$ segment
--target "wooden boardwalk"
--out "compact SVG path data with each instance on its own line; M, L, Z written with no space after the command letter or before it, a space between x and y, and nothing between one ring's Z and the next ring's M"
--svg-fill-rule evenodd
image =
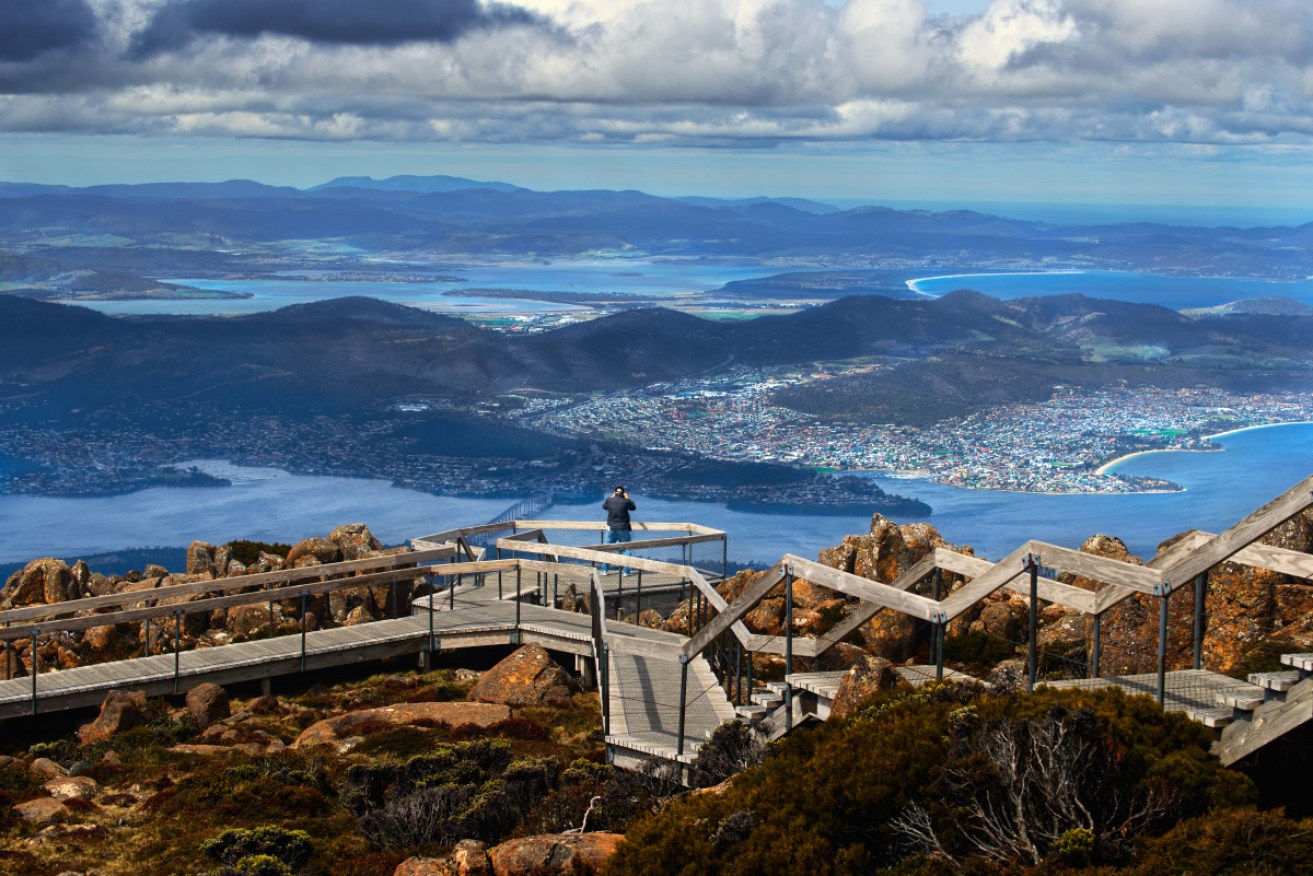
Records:
M111 689L132 688L158 694L185 690L201 681L230 682L263 678L399 655L531 642L587 660L597 670L609 747L623 757L688 760L714 726L736 717L723 689L744 690L743 666L749 665L745 700L738 713L754 718L773 708L781 686L787 706L797 691L829 701L842 674L791 672L794 656L816 659L881 611L895 611L929 625L935 665L898 668L907 684L959 677L942 663L947 624L1001 589L1025 596L1031 605L1030 684L1037 683L1036 612L1044 601L1088 614L1093 619L1093 675L1098 674L1100 620L1104 612L1131 596L1151 599L1159 609L1158 673L1050 683L1059 687L1111 687L1157 695L1162 705L1219 728L1265 714L1263 733L1228 727L1227 756L1241 757L1293 726L1313 718L1313 680L1273 705L1267 684L1248 684L1199 669L1166 672L1165 647L1169 599L1188 584L1195 585L1196 668L1209 569L1226 560L1313 580L1313 556L1260 544L1258 538L1313 505L1311 476L1217 535L1190 533L1142 566L1030 540L996 563L937 547L888 583L785 554L729 603L717 590L709 566L725 567L725 533L692 524L650 523L636 525L634 541L621 545L552 543L550 532L567 531L563 539L586 543L601 538L602 524L564 521L504 521L414 539L415 552L347 564L205 582L0 613L0 641L73 632L99 625L171 616L179 629L184 614L270 600L300 601L303 618L309 596L347 588L391 586L407 583L441 591L412 603L410 617L58 671L0 682L0 718L94 705ZM856 600L849 614L821 637L799 637L787 621L781 635L750 632L743 620L766 597L783 592L787 617L795 577L831 589ZM645 596L687 599L688 636L621 622L637 607L640 582ZM752 685L750 656L765 653L784 656L787 682ZM562 610L571 584L580 613ZM1072 575L1094 583L1092 589L1068 583ZM257 583L275 589L240 592ZM653 558L678 554L679 563ZM943 590L947 574L959 583Z

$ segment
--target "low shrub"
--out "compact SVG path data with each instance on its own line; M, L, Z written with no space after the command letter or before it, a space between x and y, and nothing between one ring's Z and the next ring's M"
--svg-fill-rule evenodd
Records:
M266 866L257 859L271 858L292 871L299 869L305 865L314 850L309 834L298 830L288 830L274 826L262 826L251 829L238 829L228 830L203 845L202 849L207 856L242 871L244 861L249 866ZM267 876L277 876L271 873Z

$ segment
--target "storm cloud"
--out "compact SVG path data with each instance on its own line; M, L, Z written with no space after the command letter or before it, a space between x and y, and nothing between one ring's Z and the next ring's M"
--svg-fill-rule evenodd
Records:
M507 4L482 4L476 0L255 0L175 0L156 11L147 27L134 38L129 52L136 59L178 49L211 35L251 39L267 34L292 37L318 43L389 46L413 42L449 43L472 31L511 26L541 26L545 21L527 10Z
M97 17L85 0L5 0L0 6L0 62L28 62L51 51L74 49L91 41L97 29Z

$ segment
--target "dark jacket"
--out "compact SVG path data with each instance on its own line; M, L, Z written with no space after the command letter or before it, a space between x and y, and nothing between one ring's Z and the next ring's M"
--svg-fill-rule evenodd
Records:
M637 509L635 504L629 497L614 494L603 502L602 506L608 513L607 522L610 530L631 530L629 512Z

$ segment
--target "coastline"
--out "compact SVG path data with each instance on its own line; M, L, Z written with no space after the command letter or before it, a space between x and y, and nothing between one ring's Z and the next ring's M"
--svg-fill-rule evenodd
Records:
M1219 450L1193 450L1168 448L1139 451L1121 456L1107 462L1096 468L1094 474L1103 475L1108 473L1115 467L1134 458L1155 453L1213 453L1226 448L1219 446ZM1218 433L1201 436L1204 440L1214 440L1249 431L1273 428L1285 426L1308 425L1313 425L1313 421L1289 421L1285 422L1257 424L1224 431Z
M975 277L1008 277L1042 275L1079 275L1089 273L1086 269L1054 269L1053 270L980 272L941 275L915 278L904 281L908 289L914 293L933 298L939 297L918 288L916 284L923 282L938 280L963 279Z

